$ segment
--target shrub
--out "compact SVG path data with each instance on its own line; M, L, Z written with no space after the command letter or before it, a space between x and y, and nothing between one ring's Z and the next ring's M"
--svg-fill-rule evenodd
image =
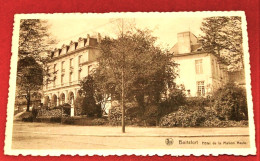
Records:
M96 104L96 107L95 116L100 118L101 116L102 118L102 113L101 104Z
M75 100L74 104L75 112L76 117L77 116L82 115L86 115L86 111L84 110L83 109L83 102L84 98L80 96L78 96Z
M126 104L125 117L125 121L126 125L140 125L141 120L138 118L139 112L139 111L138 107L133 107L132 104ZM110 111L108 119L110 125L117 126L121 125L122 117L121 107L119 106L114 106Z
M150 105L146 106L143 118L142 119L144 122L145 126L156 126L158 124L160 115L159 111L159 107L156 105Z
M183 89L175 89L170 92L168 100L169 106L178 106L176 107L184 105L186 102L186 94L185 94Z
M51 109L49 109L49 111L57 109L61 111L61 108L62 110L63 116L64 114L69 116L71 112L71 105L67 103L65 103L63 104L58 106Z
M244 120L240 121L224 121L220 120L217 116L217 112L213 109L209 108L210 109L202 108L195 108L191 109L186 107L182 107L177 111L169 114L161 118L160 122L160 126L163 127L243 127L248 126L248 121Z
M190 107L211 107L212 105L212 99L207 97L208 98L200 97L191 97L187 98L187 100L186 105Z
M91 117L95 115L96 109L96 103L94 97L87 97L89 98L84 98L83 102L82 109L86 115L90 116Z
M195 110L194 109L190 109L184 106L182 106L178 111L171 113L161 118L160 122L160 126L167 127L195 127L199 126L205 121L206 117L204 114L205 113L205 109L204 108L200 108Z
M32 117L35 119L37 117L38 113L38 109L33 108L32 111Z
M115 107L111 109L109 115L109 124L115 126L115 125L117 126L121 125L121 118L122 114L121 109L120 107Z
M64 119L62 119L62 123L71 125L75 124L75 119L72 117L68 117Z
M61 117L61 107L55 107L57 108L49 109L43 109L45 108L39 109L37 111L37 117L35 118L50 118L54 117L58 118L56 117ZM70 108L64 108L63 110L63 114L70 115L67 113L70 113Z
M228 83L228 84L218 90L214 95L214 108L216 109L218 117L222 120L233 120L237 121L242 120L247 120L248 118L247 106L246 93L245 89L239 87L232 83Z
M95 125L93 126L98 125L105 125L107 121L105 119L101 118L97 118L91 121L91 125Z

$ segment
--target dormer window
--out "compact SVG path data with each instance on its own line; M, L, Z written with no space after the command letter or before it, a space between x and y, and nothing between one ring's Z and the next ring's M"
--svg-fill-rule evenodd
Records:
M54 51L53 57L58 57L60 54L60 49L57 49L57 47Z
M77 47L76 48L78 49L84 47L85 45L86 40L82 38L79 38Z
M70 46L68 52L74 51L76 48L78 43L76 42L71 41L70 44Z
M66 54L68 50L68 46L64 45L63 44L60 55Z

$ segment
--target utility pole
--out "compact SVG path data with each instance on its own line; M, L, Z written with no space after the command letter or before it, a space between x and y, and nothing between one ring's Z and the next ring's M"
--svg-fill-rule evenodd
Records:
M122 85L121 89L122 87L121 100L121 105L122 107L121 106L122 112L122 133L125 133L125 113L124 98L125 96L124 91L125 93L124 88L124 68L125 64L124 66L125 60L125 56L123 51L122 55L123 53L122 58L123 58L122 67L122 75L121 73L122 79ZM121 35L123 39L124 34L123 31L124 25L123 18L121 19L122 23L121 21L122 25L121 23L122 27L121 25L122 29L122 35Z

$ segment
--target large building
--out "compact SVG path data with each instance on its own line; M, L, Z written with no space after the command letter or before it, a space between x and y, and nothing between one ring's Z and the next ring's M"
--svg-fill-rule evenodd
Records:
M178 42L172 47L170 51L174 56L174 60L178 65L178 73L179 75L176 80L176 84L184 86L186 91L187 96L194 97L199 96L203 96L203 97L211 95L215 91L220 87L224 85L228 80L227 69L226 65L220 63L219 58L215 55L211 53L202 50L202 46L198 39L195 35L188 31L189 32L182 32L177 34L177 38Z
M43 87L43 94L44 96L42 102L46 105L50 107L54 107L66 103L70 103L73 107L73 103L77 96L79 96L80 82L82 78L86 77L97 64L96 60L99 54L98 45L101 40L99 33L97 37L90 37L88 34L87 38L79 38L77 42L72 42L68 45L64 45L59 49L55 49L51 54L51 59L47 65L47 70L51 77L45 77L45 84ZM72 108L71 116L74 116L74 109Z
M73 105L74 100L79 96L80 82L82 78L86 77L97 64L97 58L99 54L98 44L102 41L99 33L97 37L90 37L88 34L87 38L81 38L76 42L71 42L70 45L64 45L59 49L55 49L51 54L51 59L48 63L48 68L47 70L51 75L50 79L45 80L46 84L43 88L43 94L44 96L42 102L49 107L54 107L66 103ZM221 64L218 57L211 53L206 52L202 50L201 45L197 37L190 32L178 33L178 42L174 45L170 51L174 56L174 60L178 65L178 73L179 75L175 81L179 85L184 86L186 91L187 96L191 97L202 96L204 97L212 94L216 90L227 82L228 78L225 65ZM74 116L74 107L71 111L71 116Z

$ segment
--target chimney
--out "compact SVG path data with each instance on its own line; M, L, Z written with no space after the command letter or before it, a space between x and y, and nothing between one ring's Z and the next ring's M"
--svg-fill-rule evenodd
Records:
M89 46L90 44L90 36L91 35L87 34L87 41L85 46Z
M190 39L191 34L188 30L187 32L182 32L177 34L178 44L178 54L183 54L192 52L191 51L191 37Z
M97 38L97 43L101 43L101 35L102 34L98 33Z

